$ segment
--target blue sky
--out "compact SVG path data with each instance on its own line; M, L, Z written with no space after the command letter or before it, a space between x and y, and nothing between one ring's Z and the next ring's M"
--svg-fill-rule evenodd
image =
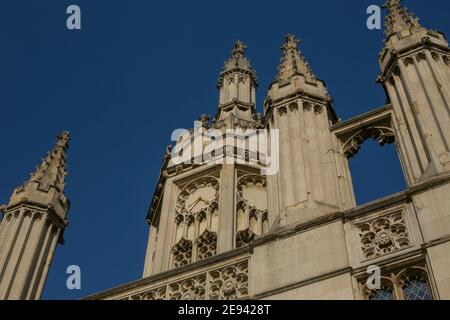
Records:
M68 227L65 234L66 244L58 247L43 297L47 299L74 299L140 278L142 274L148 231L145 219L164 153L173 129L191 127L201 113L214 114L218 103L216 82L224 60L229 57L234 42L239 38L249 46L247 53L259 77L258 107L260 111L269 84L274 78L281 54L280 49L285 34L292 33L303 39L302 49L316 74L326 82L335 102L336 111L343 120L384 105L385 96L381 87L374 82L379 70L376 57L382 46L383 35L381 31L369 31L366 27L366 8L372 4L381 4L378 0L316 1L226 1L222 0L158 1L56 0L36 1L11 0L2 2L0 13L0 100L1 114L0 135L0 203L6 203L14 187L24 181L52 146L56 133L68 129L72 135L66 193L72 202ZM370 141L351 164L358 201L362 203L404 189L404 182L394 146L380 148ZM409 0L404 3L421 17L423 25L450 34L450 2L446 0ZM65 24L67 7L71 4L80 5L82 12L82 31L68 31ZM66 287L66 267L73 264L80 265L82 272L82 291L69 291Z

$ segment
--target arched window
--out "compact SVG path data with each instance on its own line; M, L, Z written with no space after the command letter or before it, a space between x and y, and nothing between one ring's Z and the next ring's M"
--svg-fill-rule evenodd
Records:
M432 300L432 298L429 287L427 281L420 279L410 279L405 285L403 289L403 293L405 301L406 300Z
M432 300L432 296L428 280L427 274L425 268L421 267L413 267L402 271L397 276L399 284L402 290L401 292L403 300Z
M395 144L386 145L382 148L373 140L366 140L362 146L357 156L353 158L349 161L356 198L358 204L363 204L406 189L405 182Z
M375 290L373 293L369 298L369 300L394 300L394 293L392 289L387 288L383 289Z
M380 288L371 289L367 282L363 287L363 295L365 299L370 300L433 300L430 284L428 278L427 272L425 267L417 266L413 266L399 271L386 274L381 277Z
M371 289L371 288L368 283L364 287L364 295L367 300L396 300L395 289L395 285L391 277L386 276L382 276L380 280L380 288L376 289L378 288Z

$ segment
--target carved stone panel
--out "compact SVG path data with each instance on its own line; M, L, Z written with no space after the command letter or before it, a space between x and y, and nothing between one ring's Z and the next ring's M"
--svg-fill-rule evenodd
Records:
M266 181L266 177L253 174L242 174L238 179L236 196L237 200L236 205L236 246L237 248L245 246L252 242L257 236L260 236L268 232L268 213Z
M370 259L385 255L408 247L411 245L408 229L406 224L404 212L400 210L396 212L373 219L356 225L358 230L361 243L361 248L365 258Z
M168 300L204 300L206 291L206 275L203 274L201 275L168 285Z
M163 286L159 285L137 294L129 295L121 300L235 300L248 298L249 294L248 260L236 262L230 265L202 272L185 279L171 282Z
M172 247L173 263L173 267L177 268L195 261L199 261L216 255L219 207L219 180L217 176L210 175L195 179L181 187L176 203L174 227L174 240L175 245Z
M247 297L249 292L248 291L248 262L247 261L210 272L209 287L210 299L215 300L235 300Z

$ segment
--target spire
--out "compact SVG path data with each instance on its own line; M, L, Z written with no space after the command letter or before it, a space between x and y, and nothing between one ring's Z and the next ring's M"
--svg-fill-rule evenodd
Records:
M66 154L70 138L68 132L63 132L58 135L56 145L38 167L27 182L16 188L10 198L8 205L3 207L5 218L1 221L0 229L10 230L6 237L0 236L0 300L36 300L40 298L58 242L64 244L64 231L68 223L67 216L71 203L64 193L64 182L66 174Z
M26 184L30 182L38 183L40 190L48 190L50 186L56 187L61 193L64 189L65 183L65 177L67 174L66 168L67 158L66 153L69 146L70 136L69 132L65 131L57 136L57 141L54 148L48 154L41 164L31 176L30 180Z
M232 55L234 59L246 58L245 57L245 52L248 47L247 45L242 42L243 41L238 40L235 44L233 49L232 51Z
M279 70L277 78L278 81L283 80L287 80L293 76L298 74L310 77L315 78L310 66L302 54L298 46L302 42L293 35L289 34L285 38L285 42L282 47L283 54L280 65L278 69Z
M402 0L386 0L388 1L384 4L384 8L387 9L388 13L385 24L386 27L385 32L387 36L390 36L391 34L400 32L404 30L408 30L414 27L420 27L419 19L405 7L401 5Z
M245 54L247 47L242 41L238 40L235 44L232 53L232 57L225 61L224 66L219 78L218 85L219 89L222 86L224 78L229 74L236 72L241 72L249 75L257 86L257 79L255 70L252 68L251 63L245 56Z

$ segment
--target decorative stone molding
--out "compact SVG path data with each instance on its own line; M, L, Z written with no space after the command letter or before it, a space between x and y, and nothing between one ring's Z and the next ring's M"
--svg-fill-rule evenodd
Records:
M191 263L192 259L192 241L187 240L183 238L173 247L172 252L174 257L174 261L173 263L175 268L177 268L187 264Z
M439 61L440 57L440 55L438 53L434 52L431 53L432 58L436 61Z
M258 236L260 236L268 232L268 218L267 201L266 178L263 176L252 174L245 174L237 180L236 195L237 202L236 205L236 247L239 248L249 244Z
M167 292L167 288L166 287L162 287L151 291L147 293L142 296L142 299L137 299L140 300L164 300L166 296Z
M239 231L236 234L236 247L239 248L243 247L248 245L255 240L256 236L256 234L252 232L253 231L248 228L247 229Z
M21 214L25 217L29 217L39 221L44 217L44 213L43 212L31 209L27 209L23 210L16 210L13 212L6 212L4 213L4 217L6 221L10 221L13 218L17 219Z
M207 230L206 229L203 233L196 241L198 252L197 256L199 261L213 256L216 255L217 243L217 235L215 232L211 232Z
M210 272L209 283L209 289L210 299L215 300L235 300L248 297L249 293L248 286L249 282L248 277L248 261L243 262Z
M323 105L315 104L314 107L314 113L317 114L322 114L324 109L324 106Z
M305 110L309 111L311 110L313 105L312 103L308 101L304 101L303 104L304 111Z
M420 52L416 55L416 59L418 63L419 62L423 60L426 60L426 54L424 52Z
M403 211L399 211L370 220L356 225L359 231L359 235L361 243L361 248L366 259L372 259L381 256L409 247L411 243Z
M121 300L231 300L244 299L249 296L249 288L248 261L246 260L223 267L204 272L179 281L172 282L164 286L160 285L154 288L151 288L141 293L131 295Z
M206 286L206 274L201 275L168 285L168 300L205 300Z
M443 61L448 65L450 65L450 56L446 55L443 56Z
M325 109L324 105L315 103L308 101L303 101L302 106L305 111L309 111L313 110L315 114L321 114ZM280 106L277 110L279 115L282 116L285 114L288 114L288 112L293 112L299 109L299 105L295 102L293 102L288 105Z
M281 116L283 116L283 114L287 114L287 110L289 110L284 106L280 107L278 109L278 114Z
M374 139L382 146L386 144L392 144L395 140L395 134L392 128L384 127L369 127L361 130L356 133L347 140L343 145L342 152L347 158L351 158L355 156L359 151L364 141L368 139Z
M295 110L298 110L298 104L296 103L291 103L289 106L289 111L292 112Z
M403 59L403 62L406 67L410 65L414 64L414 59L411 57L407 57Z

